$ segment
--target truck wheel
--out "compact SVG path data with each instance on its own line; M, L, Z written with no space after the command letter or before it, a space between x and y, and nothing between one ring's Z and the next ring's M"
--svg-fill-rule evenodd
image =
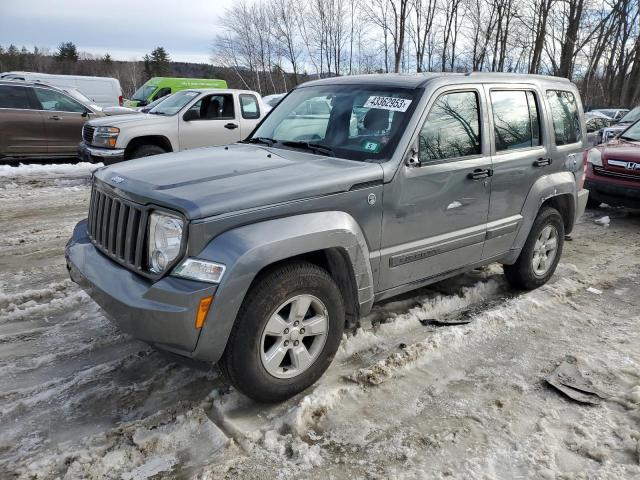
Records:
M164 149L156 145L152 144L147 144L136 147L131 154L130 159L134 159L156 155L166 153Z
M296 262L279 267L269 272L256 282L245 298L229 338L220 366L228 381L244 394L259 402L273 402L286 399L300 392L314 383L328 368L340 344L345 322L343 298L336 284L325 270L309 262Z
M538 213L525 244L515 264L504 266L504 271L507 281L514 287L527 290L532 290L546 283L553 274L561 257L564 241L564 224L560 213L552 207L545 207Z

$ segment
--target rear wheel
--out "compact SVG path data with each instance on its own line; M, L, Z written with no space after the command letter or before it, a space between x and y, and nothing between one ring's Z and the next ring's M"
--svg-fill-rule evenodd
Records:
M343 299L337 285L325 270L308 262L297 262L276 268L258 280L247 295L232 330L220 366L227 379L240 391L257 401L268 402L278 401L291 397L314 383L329 366L339 346L345 323Z
M133 159L162 154L167 152L161 147L157 145L153 144L147 144L136 147L131 154L130 159Z
M535 220L525 244L515 264L504 266L504 272L507 280L513 287L529 290L537 288L547 282L554 273L561 256L564 242L564 224L560 213L552 207L544 207L539 213Z

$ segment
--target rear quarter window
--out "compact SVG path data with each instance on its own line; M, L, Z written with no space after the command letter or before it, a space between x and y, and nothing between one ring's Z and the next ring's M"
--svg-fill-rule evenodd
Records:
M577 103L574 95L570 92L558 90L547 90L547 96L551 109L551 114L553 122L556 146L566 145L576 143L582 141L582 132Z
M31 109L30 105L27 88L16 86L5 85L0 87L0 108L13 109Z

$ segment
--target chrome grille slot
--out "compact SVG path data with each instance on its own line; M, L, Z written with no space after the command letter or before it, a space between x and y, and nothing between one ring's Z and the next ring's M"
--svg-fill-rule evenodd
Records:
M100 251L124 266L136 271L141 271L143 267L148 213L146 208L102 190L94 185L91 193L88 220L88 233L93 243Z
M632 180L640 181L640 176L639 174L619 172L619 171L606 170L606 169L602 167L594 166L593 168L594 172L598 175L614 177Z

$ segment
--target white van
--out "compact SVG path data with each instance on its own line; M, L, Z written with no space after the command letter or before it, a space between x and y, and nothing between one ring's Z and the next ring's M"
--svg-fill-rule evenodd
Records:
M45 83L62 88L72 88L79 91L94 103L102 107L122 106L123 102L122 90L119 82L116 78L86 76L64 75L59 75L28 72L13 71L0 74L0 79L15 80L20 80Z

